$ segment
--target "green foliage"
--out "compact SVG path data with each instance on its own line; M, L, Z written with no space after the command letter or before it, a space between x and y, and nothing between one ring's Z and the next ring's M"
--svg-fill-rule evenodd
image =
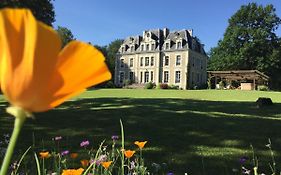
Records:
M118 51L118 50L123 42L123 40L119 39L117 39L113 41L107 46L107 58L106 60L110 70L113 76L111 77L114 77L115 64L115 60L117 55L116 55Z
M124 40L118 39L117 39L113 41L107 46L104 46L94 45L97 49L101 51L106 58L106 61L110 71L112 75L112 78L114 78L115 68L115 60L117 55L116 55L123 41Z
M256 69L267 74L275 81L275 75L280 74L281 72L281 62L280 55L281 43L275 32L281 22L280 18L276 14L273 5L262 6L255 3L250 3L247 5L243 5L229 20L229 24L225 32L223 39L218 42L218 46L210 50L210 58L208 68L210 70L236 70L243 69L241 70L250 69L248 70Z
M146 83L144 89L152 89L156 87L155 83L151 82L147 82L149 83Z
M52 26L52 24L55 20L55 15L54 8L52 2L52 0L1 0L0 3L0 9L3 8L7 7L14 8L29 8L32 12L36 19L50 26Z
M128 79L127 78L124 82L124 86L127 87L132 84L130 80Z
M268 91L269 90L268 86L264 85L260 85L257 87L258 91Z
M171 85L167 88L172 89L174 89L178 90L179 88L179 86L175 85Z
M56 30L58 33L61 39L62 43L62 47L63 47L70 42L70 41L75 40L75 39L70 29L69 29L65 27L58 26L58 28Z

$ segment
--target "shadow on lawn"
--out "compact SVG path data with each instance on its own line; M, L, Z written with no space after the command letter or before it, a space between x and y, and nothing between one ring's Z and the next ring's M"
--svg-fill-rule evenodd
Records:
M243 156L251 156L249 145L252 143L259 156L260 164L269 173L268 163L270 159L269 154L265 146L269 137L273 141L273 149L280 152L281 151L274 148L280 147L281 143L279 136L281 132L281 114L279 109L281 109L281 104L276 104L271 107L260 109L257 108L255 103L245 102L226 102L204 101L185 99L155 99L113 98L100 98L96 99L81 99L74 101L67 102L56 109L45 113L36 114L36 120L28 120L21 135L18 149L24 149L33 143L33 134L35 137L35 145L42 149L42 139L45 143L43 147L47 149L52 137L60 135L64 136L65 140L63 147L72 150L78 150L80 142L85 139L89 139L96 149L100 142L104 139L110 140L111 135L120 135L119 119L121 118L124 124L127 147L132 149L136 148L132 143L136 140L148 140L147 148L145 154L145 158L147 162L168 163L169 169L178 174L182 174L186 172L193 174L234 174L231 169L240 167L238 159ZM0 118L0 133L10 133L13 119L3 112L4 107L6 103L2 102L1 116L6 116ZM277 162L281 160L280 155L277 155Z

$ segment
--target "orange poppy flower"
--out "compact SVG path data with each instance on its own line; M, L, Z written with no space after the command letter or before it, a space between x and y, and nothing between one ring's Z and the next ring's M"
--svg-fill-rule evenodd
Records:
M39 153L40 157L41 158L45 159L50 157L51 156L49 152L41 152Z
M126 150L125 152L124 150L124 154L126 158L130 158L134 155L135 151L130 150Z
M71 153L70 156L72 159L76 159L78 157L78 153Z
M137 145L140 149L144 149L143 148L147 142L148 141L138 142L140 141L135 141L134 144Z
M62 174L60 175L82 175L82 174L84 170L83 168L78 168L80 169L71 169L63 170Z
M111 75L106 65L104 56L95 48L88 44L77 41L72 41L61 50L61 41L58 34L50 27L35 19L30 10L24 9L11 9L7 8L0 11L0 44L1 48L0 57L0 80L1 90L11 104L28 112L39 112L46 111L55 107L62 103L66 100L82 92L88 87L95 85L110 79Z
M84 166L84 168L87 167L89 164L89 160L84 159L80 161L83 168Z
M108 161L106 162L102 162L101 165L106 169L108 169L112 163L114 161Z

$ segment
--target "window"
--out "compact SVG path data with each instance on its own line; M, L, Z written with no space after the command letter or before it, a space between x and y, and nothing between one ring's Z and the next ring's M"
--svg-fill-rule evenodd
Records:
M152 79L149 81L153 82L154 78L153 75L153 71L151 71L150 79Z
M168 83L169 77L169 72L168 71L164 71L164 83Z
M178 49L182 48L181 42L177 42L177 47Z
M169 56L165 56L164 64L165 66L169 66Z
M134 50L134 46L130 46L132 47L130 48L132 53Z
M124 47L121 48L123 54L124 51Z
M123 68L124 66L124 59L121 59L120 62L121 62L120 67Z
M146 50L149 50L149 44L146 44Z
M140 72L140 83L142 83L143 76L143 72Z
M145 57L145 66L149 66L149 57Z
M131 83L134 83L134 72L130 72L129 75L129 79Z
M120 72L120 76L119 74L120 78L119 76L120 79L119 80L120 84L123 84L124 80L124 72Z
M140 66L143 66L143 57L141 57L140 60Z
M154 57L151 57L150 65L153 66L154 66Z
M145 77L143 78L145 78L144 82L146 83L149 82L149 72L147 72L149 71L145 72Z
M141 51L145 50L144 49L144 45L142 43L141 47Z
M180 71L176 71L175 74L175 83L180 83L181 73Z
M132 67L133 67L133 60L135 59L131 58L130 57L130 61L129 66Z
M166 43L165 48L167 51L169 48L169 43Z
M155 44L153 42L151 45L151 50L154 50L155 48Z
M181 57L182 56L178 55L176 57L176 66L177 66L181 64Z

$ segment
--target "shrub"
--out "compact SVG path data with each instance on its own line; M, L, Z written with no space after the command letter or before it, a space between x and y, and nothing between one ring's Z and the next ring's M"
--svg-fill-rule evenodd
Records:
M155 83L151 82L147 82L149 83L146 83L144 89L152 89L156 87Z
M164 83L161 83L160 85L160 89L168 89L169 88L168 84Z
M268 91L269 90L268 86L264 85L261 85L256 88L260 91Z
M177 89L178 91L179 87L180 86L174 85L172 85L167 88L172 89Z
M132 84L130 80L128 79L127 78L124 82L124 86L126 87Z

